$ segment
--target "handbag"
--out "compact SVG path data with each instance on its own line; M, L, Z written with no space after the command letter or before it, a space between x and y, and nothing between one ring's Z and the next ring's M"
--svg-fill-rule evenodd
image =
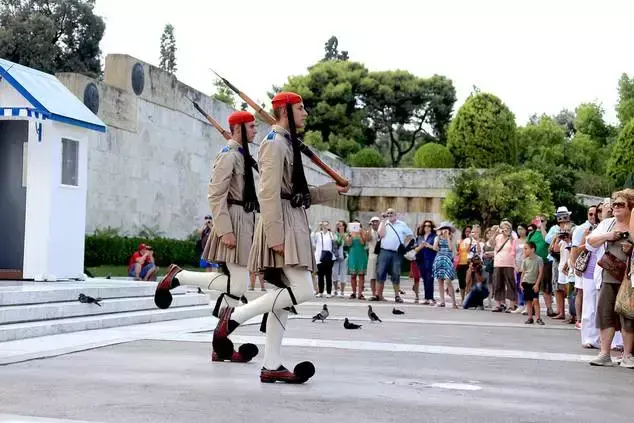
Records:
M627 265L627 263L619 259L613 254L608 251L608 242L606 242L604 246L605 253L602 257L597 263L597 264L611 275L614 279L618 281L622 281L625 276ZM616 219L608 229L607 232L611 231L616 222Z
M333 253L332 251L324 250L323 247L323 232L321 235L322 252L321 250L320 262L328 262L333 260Z
M416 252L414 249L410 249L412 250L407 251L404 255L405 258L410 261L414 261L416 258Z
M615 311L619 314L629 319L634 319L634 289L632 286L632 281L627 279L623 280L619 289L616 299L615 307ZM634 260L634 255L633 255L629 265L626 267L631 267L631 261ZM631 270L630 268L628 273L631 275Z
M381 247L381 243L380 239L378 239L373 251L375 255L378 255L380 252Z
M625 276L627 265L627 263L619 259L613 254L609 252L606 247L605 253L602 257L597 264L610 274L614 279L618 281L622 281Z
M575 262L574 269L578 274L578 276L580 276L586 271L591 256L591 252L587 250L584 249L578 256Z

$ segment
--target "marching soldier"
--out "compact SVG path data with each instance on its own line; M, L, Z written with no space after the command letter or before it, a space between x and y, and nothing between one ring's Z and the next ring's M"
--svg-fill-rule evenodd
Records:
M244 111L235 111L228 118L232 137L218 155L213 166L212 175L208 189L209 202L214 221L214 227L205 247L203 255L208 261L219 263L222 274L186 271L173 264L169 268L165 277L157 287L155 295L155 303L160 308L168 308L172 300L169 290L181 285L192 285L207 289L221 292L213 313L217 318L226 307L236 308L247 289L250 277L247 266L255 228L256 214L259 209L252 168L257 166L249 153L248 144L252 142L256 134L255 119L251 113ZM223 342L216 343L213 349L212 361L249 362L258 352L258 348L253 344L244 344L235 352L232 342L227 339Z
M310 205L331 201L340 194L348 191L348 187L337 186L333 183L314 188L309 188L304 172L296 128L302 128L307 115L300 95L289 92L277 93L272 102L276 122L260 146L259 155L260 178L258 195L261 206L261 213L249 259L249 270L255 272L264 271L267 282L275 284L278 288L241 307L227 307L221 315L214 333L213 344L222 344L239 325L260 314L264 314L263 323L266 335L265 354L260 380L267 383L282 381L288 383L304 383L315 373L314 365L309 362L299 363L292 372L282 365L280 352L282 340L289 312L294 306L313 298L313 287L311 273L316 267L310 236L306 210Z

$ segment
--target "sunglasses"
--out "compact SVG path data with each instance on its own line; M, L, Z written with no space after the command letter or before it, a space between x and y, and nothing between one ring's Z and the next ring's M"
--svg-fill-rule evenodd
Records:
M625 202L617 201L612 203L612 208L624 208L626 207L626 203Z

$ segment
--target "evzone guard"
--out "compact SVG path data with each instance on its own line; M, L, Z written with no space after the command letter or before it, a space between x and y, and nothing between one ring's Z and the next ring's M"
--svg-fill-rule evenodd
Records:
M253 175L253 167L258 168L250 153L247 145L253 142L256 134L255 119L251 113L244 111L235 111L228 118L231 133L231 137L218 155L213 165L212 174L208 189L208 198L214 221L214 226L203 252L208 261L218 263L223 273L198 272L183 270L173 263L169 268L165 277L158 285L155 294L155 303L160 308L168 308L172 300L170 290L180 285L192 285L221 293L213 312L214 316L219 317L227 307L232 309L238 305L247 289L249 281L248 260L253 240L256 218L259 207ZM212 361L248 362L258 354L258 348L253 344L243 344L236 352L231 341L226 339L221 342L216 342L212 354Z
M342 193L348 192L348 188L331 183L316 187L309 188L304 172L296 128L302 128L307 115L300 95L289 92L277 93L272 100L275 121L270 132L260 146L258 160L260 177L258 190L261 212L248 262L248 271L265 272L265 280L279 288L239 307L229 306L221 313L213 338L214 347L222 348L231 333L241 324L258 315L263 314L262 330L266 333L265 354L260 376L261 382L271 383L278 381L289 383L305 383L315 372L314 364L307 362L299 363L292 372L282 365L280 350L289 312L294 306L313 298L313 287L311 273L316 267L310 239L308 220L305 210L311 205L332 201Z

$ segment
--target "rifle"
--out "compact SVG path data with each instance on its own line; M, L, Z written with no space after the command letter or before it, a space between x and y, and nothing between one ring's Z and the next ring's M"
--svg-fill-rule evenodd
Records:
M333 169L323 162L307 145L303 143L301 139L298 139L299 143L300 151L312 161L316 165L326 173L340 186L345 187L349 185L349 181L340 175ZM233 91L244 101L255 110L258 115L267 123L272 126L275 122L275 119L260 106L239 90L227 80L211 69L226 86Z
M231 140L232 138L231 134L226 130L214 119L201 108L197 102L187 96L186 98L191 101L196 109L207 119L209 123L217 129L226 140ZM251 155L251 164L250 162L251 167L259 173L258 165L255 159Z

